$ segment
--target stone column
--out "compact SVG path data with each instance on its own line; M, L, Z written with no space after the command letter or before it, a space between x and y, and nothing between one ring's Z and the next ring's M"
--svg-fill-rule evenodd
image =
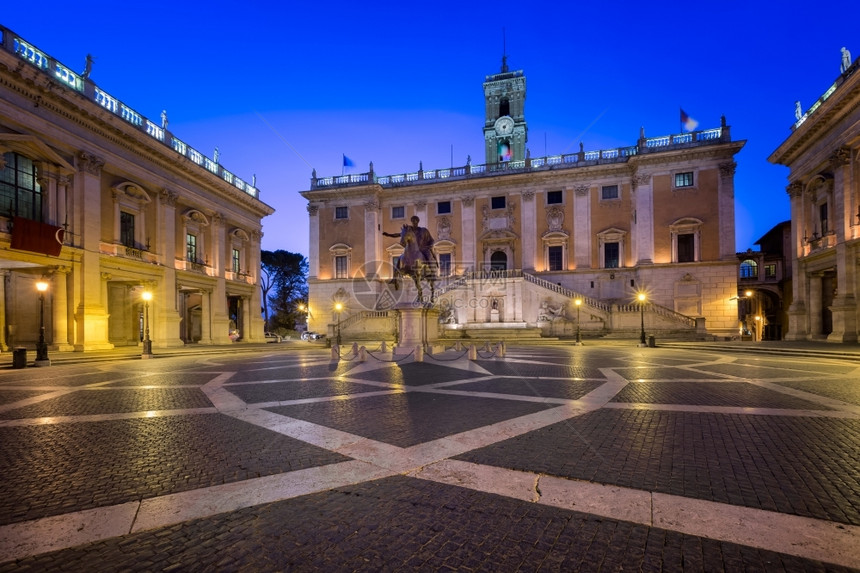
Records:
M479 270L476 249L476 229L474 196L468 195L461 198L462 210L461 231L463 244L462 249L462 262L473 271ZM469 270L468 268L463 270Z
M53 297L53 314L52 318L53 330L53 348L60 351L71 351L75 348L69 343L70 326L71 322L70 318L69 291L67 277L71 270L68 266L58 266L53 274L53 283L52 287Z
M803 252L803 199L803 187L798 181L788 185L786 190L790 198L790 210L792 224L790 230L792 251L790 255L792 262L794 280L792 282L792 302L787 312L789 321L788 331L785 335L785 340L806 340L809 334L806 304L806 274L801 259Z
M212 306L211 301L211 290L201 290L201 335L200 344L213 344L212 335L211 310Z
M635 174L632 181L635 194L635 211L633 240L634 242L632 246L637 265L647 265L653 263L654 249L653 208L653 191L651 183L651 176L646 174ZM620 253L621 260L624 261L624 253Z
M249 303L251 312L251 328L252 336L260 341L264 339L265 324L259 311L262 307L262 294L259 280L260 274L260 249L261 239L263 235L260 231L255 230L250 233L251 243L249 250L249 260L248 267L253 278L254 288L250 297Z
M308 204L307 209L309 216L309 235L308 278L314 279L318 277L319 273L319 207L316 205Z
M209 259L214 272L214 276L224 279L226 269L224 264L226 243L225 220L223 214L215 212L211 217L211 221L210 229L212 246L211 247L211 258Z
M179 296L177 292L175 258L177 250L176 227L176 205L178 194L167 189L162 189L157 198L157 205L155 211L155 242L151 247L157 256L163 273L157 287L159 303L156 307L157 314L151 311L151 318L155 327L151 326L155 347L179 347L185 345L179 333L182 317L178 308ZM184 257L184 236L180 238L183 259Z
M119 192L112 190L111 193L111 197L113 201L113 234L112 241L117 244L120 243L121 233L121 220L120 197Z
M520 232L522 239L522 270L527 271L534 271L535 267L535 260L538 249L536 242L537 224L535 194L534 190L524 190L522 193L522 216Z
M596 268L600 265L596 262L592 265L591 256L592 236L591 227L590 188L584 184L574 187L574 198L573 211L574 215L573 236L573 245L575 268L582 269Z
M822 313L823 309L822 302L822 275L817 273L808 273L809 289L808 319L809 321L809 338L814 339L819 339L823 338L822 331Z
M365 260L364 261L364 271L366 279L372 279L378 275L380 264L382 257L382 238L381 231L379 227L379 221L380 203L374 198L365 202L364 239ZM424 227L428 223L424 221Z
M735 207L734 176L737 165L734 161L719 163L719 170L720 176L718 186L719 224L720 259L726 261L736 261L735 228Z
M102 350L114 348L108 339L108 315L102 288L92 288L96 285L101 285L100 259L99 248L101 227L92 223L101 220L101 173L105 160L83 151L77 155L78 176L74 180L78 188L75 195L80 199L75 206L74 227L81 248L80 261L74 274L73 297L75 308L76 335L74 343L76 351Z
M830 158L830 165L834 176L833 185L833 225L837 240L836 249L837 295L834 299L831 308L833 325L833 329L827 338L828 342L853 342L857 340L857 304L856 295L857 261L855 247L846 244L846 233L851 227L853 216L851 209L851 195L850 150L843 147L836 150Z
M10 274L10 272L6 270L0 270L0 351L8 351L9 349L6 337L6 298L5 294L6 288L6 282ZM2 167L2 155L0 155L0 167Z

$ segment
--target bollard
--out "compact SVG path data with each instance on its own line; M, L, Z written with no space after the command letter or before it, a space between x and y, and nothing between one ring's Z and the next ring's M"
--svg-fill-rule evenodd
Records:
M469 347L469 352L468 359L471 360L477 360L477 349L475 345L473 344L472 343Z
M18 369L27 367L27 351L25 347L16 347L13 351L13 368Z
M505 354L505 352L504 343L500 341L497 345L497 357L500 358L504 358Z
M338 360L340 359L339 346L335 345L332 345L331 350L331 359L334 360Z
M357 356L359 351L359 346L358 348L357 342L354 342L352 346L352 350L353 356Z
M653 335L648 337L648 346L652 348L653 348L656 346L655 342L655 338Z
M382 353L386 353L387 352L387 348L386 341L383 340L381 346L381 351Z
M424 360L424 349L422 345L418 345L415 349L415 361L418 362L423 362Z
M366 360L366 354L367 354L365 346L361 346L358 352L358 356L359 362L365 362Z

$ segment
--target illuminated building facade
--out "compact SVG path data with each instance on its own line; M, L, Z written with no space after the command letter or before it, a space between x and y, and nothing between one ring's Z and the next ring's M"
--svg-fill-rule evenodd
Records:
M522 71L509 71L504 63L499 74L487 76L484 86L486 116L483 128L486 153L484 164L385 176L370 172L331 177L313 175L311 189L304 191L310 217L309 289L311 330L331 331L333 303L340 302L345 308L340 326L345 338L378 337L397 322L390 316L405 295L388 284L394 260L403 250L396 239L384 237L380 232L397 230L416 214L436 239L434 250L438 275L433 307L439 311L444 336L524 338L573 335L579 325L588 336L639 336L641 307L636 294L646 292L645 318L649 332L687 337L737 335L737 266L734 224L734 158L745 142L732 140L728 126L648 139L641 129L638 141L629 147L551 156L533 159L526 146L525 77Z
M258 199L260 191L174 136L168 129L166 116L155 123L91 82L89 68L78 74L6 28L0 27L0 264L4 279L0 284L0 347L33 345L39 334L39 302L35 285L40 279L48 282L45 313L47 343L55 350L88 351L141 344L143 333L144 292L152 293L148 314L153 347L264 340L258 280L262 218L274 211Z
M769 161L790 167L787 190L791 207L791 247L793 259L792 301L788 311L788 328L785 338L789 340L825 340L829 342L856 342L860 332L860 218L860 64L846 62L835 81L825 92L791 127L791 135L769 156Z

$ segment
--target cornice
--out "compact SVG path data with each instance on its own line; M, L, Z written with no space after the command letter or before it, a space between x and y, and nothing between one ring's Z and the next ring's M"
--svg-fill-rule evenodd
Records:
M59 117L89 134L85 139L80 134L61 126L73 139L84 139L103 156L110 155L122 156L115 151L123 150L142 160L167 172L181 172L186 180L192 181L208 191L237 203L259 217L270 215L275 211L270 206L235 187L218 176L209 172L189 159L178 154L169 146L141 132L79 93L52 80L49 76L5 51L0 50L0 88L11 90L32 104L34 111L24 110L50 122L50 118L44 117L46 111ZM66 138L65 143L70 146L70 141Z

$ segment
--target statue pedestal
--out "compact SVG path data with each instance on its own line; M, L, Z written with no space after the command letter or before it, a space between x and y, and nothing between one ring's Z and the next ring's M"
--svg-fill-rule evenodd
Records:
M424 347L436 343L438 339L439 325L438 327L439 309L410 305L399 305L395 308L398 312L398 341L392 352L398 354L407 354L419 346Z
M496 323L500 322L500 315L499 310L493 308L490 312L490 322L492 323Z

